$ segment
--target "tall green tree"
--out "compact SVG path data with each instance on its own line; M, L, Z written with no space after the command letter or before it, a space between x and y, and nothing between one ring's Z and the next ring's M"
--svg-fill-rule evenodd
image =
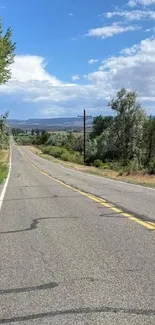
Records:
M152 118L150 115L150 118L146 121L144 129L144 135L143 139L144 147L145 159L144 164L147 166L149 166L153 158L154 160L155 156L155 118Z
M120 154L120 157L124 163L126 163L135 157L137 157L139 161L141 158L141 152L143 136L143 132L144 124L146 120L146 115L137 100L137 93L128 91L123 87L117 94L116 98L112 99L109 105L115 111L117 115L115 121L113 130L113 134L116 138L117 147Z
M6 33L3 33L2 22L0 19L0 84L4 84L5 83L11 78L11 74L10 65L14 62L14 58L15 54L14 55L15 48L15 44L16 43L12 42L12 29L10 28L7 29Z
M91 138L93 138L100 135L100 134L108 128L110 127L113 122L113 117L111 116L106 116L106 117L99 115L101 116L96 116L93 121L93 130L91 134L90 135Z
M0 117L0 149L3 149L8 147L9 141L7 129L7 120L9 113L8 111L7 113L6 113Z
M15 43L12 42L12 29L10 28L7 29L6 33L3 33L2 23L0 19L0 84L4 84L5 83L11 78L11 74L10 65L14 62L14 58L15 54L14 55L15 47ZM7 124L8 112L0 117L0 147L3 148L7 146L8 142L7 130L6 129Z

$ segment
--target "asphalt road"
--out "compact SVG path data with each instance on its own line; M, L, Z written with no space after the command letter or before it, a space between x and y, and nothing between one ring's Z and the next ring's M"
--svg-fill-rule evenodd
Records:
M71 188L50 178L32 165L30 161L38 167L64 182L82 190L102 197L146 220L155 220L155 191L107 180L66 169L39 158L25 148L21 148L21 152L13 145L12 165L11 174L0 215L0 324L53 325L63 325L72 324L85 325L89 324L100 325L115 325L138 324L142 325L155 324L155 231L151 231L139 224L124 217L83 195ZM28 161L22 154L28 157Z

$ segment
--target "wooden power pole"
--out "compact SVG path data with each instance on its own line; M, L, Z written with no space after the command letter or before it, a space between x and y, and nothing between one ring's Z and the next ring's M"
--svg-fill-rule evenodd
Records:
M86 161L86 120L87 118L91 118L91 115L89 116L86 115L86 111L84 108L83 115L84 116L78 116L83 118L83 125L84 139L84 164Z

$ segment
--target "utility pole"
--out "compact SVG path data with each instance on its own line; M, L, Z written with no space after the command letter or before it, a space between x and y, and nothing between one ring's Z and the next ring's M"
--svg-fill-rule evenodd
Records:
M84 108L83 115L84 116L79 116L77 117L82 117L83 119L83 125L84 139L84 164L86 161L86 120L87 118L91 118L92 116L91 115L89 116L86 115L86 111Z

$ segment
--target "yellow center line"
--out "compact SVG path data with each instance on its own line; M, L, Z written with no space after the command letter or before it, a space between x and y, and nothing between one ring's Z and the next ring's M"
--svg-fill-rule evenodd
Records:
M36 165L29 160L21 151L19 148L18 148L20 152L23 156L32 166L38 170L44 175L48 177L54 181L68 188L73 190L82 195L94 201L111 210L114 211L120 215L125 217L132 221L137 223L141 225L150 230L151 230L155 231L155 223L153 222L148 221L144 221L137 217L129 213L127 213L113 205L113 204L108 203L106 200L99 197L95 195L87 193L74 187L74 186L66 184L65 182L58 179L52 176L47 172L46 171L41 169Z

